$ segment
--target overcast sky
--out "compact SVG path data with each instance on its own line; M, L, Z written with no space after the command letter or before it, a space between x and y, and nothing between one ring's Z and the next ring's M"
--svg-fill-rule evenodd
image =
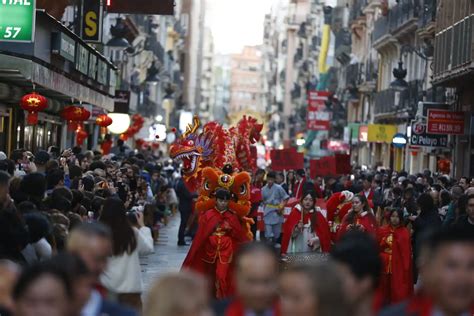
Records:
M218 53L239 53L244 45L255 45L262 44L263 40L263 26L265 14L270 12L272 4L279 0L207 0L206 4L206 23L211 29L214 38L215 50Z

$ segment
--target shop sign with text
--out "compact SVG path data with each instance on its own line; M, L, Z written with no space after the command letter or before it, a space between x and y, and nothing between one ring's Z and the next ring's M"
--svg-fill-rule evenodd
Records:
M448 147L448 137L445 133L444 135L440 134L431 134L427 133L427 127L425 122L417 121L412 121L411 129L412 133L410 138L410 142L412 146L433 147Z
M0 41L30 42L34 42L35 16L35 0L2 0L0 3Z
M464 124L465 120L464 116L464 112L457 112L445 110L433 109L428 110L427 132L431 134L439 134L460 135L464 135Z
M328 100L330 93L326 91L308 91L307 124L307 129L315 131L326 131L330 129L331 112L327 111L325 102Z

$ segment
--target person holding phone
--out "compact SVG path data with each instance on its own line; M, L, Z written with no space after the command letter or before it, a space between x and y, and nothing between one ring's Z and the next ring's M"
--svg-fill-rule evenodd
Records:
M143 288L139 256L149 254L154 252L154 245L151 230L145 226L143 212L134 212L136 216L136 224L132 224L127 216L125 205L119 198L109 198L105 200L99 221L108 226L112 230L113 244L113 256L109 259L107 267L101 278L101 283L111 292L117 294L119 302L133 307L140 311L142 306L141 295Z

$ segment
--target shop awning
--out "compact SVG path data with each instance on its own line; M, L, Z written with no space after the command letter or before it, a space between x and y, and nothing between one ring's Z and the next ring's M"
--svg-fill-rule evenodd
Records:
M91 104L109 111L113 111L114 105L114 100L111 96L103 94L68 78L64 75L46 67L32 60L3 54L0 54L0 81L14 85L31 89L32 84L36 84L36 90L48 97L67 100L71 101L71 98L82 102Z

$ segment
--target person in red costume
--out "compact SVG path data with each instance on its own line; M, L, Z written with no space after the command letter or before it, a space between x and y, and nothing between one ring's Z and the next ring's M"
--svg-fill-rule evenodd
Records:
M296 172L296 178L297 180L295 184L295 188L294 197L299 200L301 199L304 191L304 187L306 183L306 173L304 169L298 169Z
M283 232L281 250L282 256L288 253L309 252L314 251L329 252L331 245L331 238L328 224L325 218L321 212L315 208L316 196L312 190L304 193L300 203L293 208L283 227Z
M375 217L371 209L367 200L364 195L356 195L352 200L352 210L344 217L336 238L338 240L347 232L353 230L363 231L372 235L375 237L376 235L376 222Z
M110 154L113 143L110 134L106 134L108 135L105 135L104 139L101 144L101 148L103 155L107 155Z
M231 195L229 191L225 189L218 189L215 194L216 198L216 207L207 211L200 215L198 229L190 249L183 264L183 268L187 268L207 276L213 281L216 299L222 299L228 297L233 294L232 273L232 260L235 252L241 244L249 241L249 237L237 215L228 209L229 202Z
M327 220L330 226L331 236L332 240L335 240L339 229L343 219L348 212L352 209L352 204L351 202L354 196L353 192L347 191L341 191L343 192L338 192L331 195L326 204L327 206Z
M407 228L402 225L403 215L403 210L391 208L388 214L390 223L379 228L377 232L377 239L380 249L380 256L382 260L382 272L377 301L381 306L398 303L410 297L413 293L413 274L412 257L410 233Z
M433 234L423 242L418 262L421 281L421 287L413 297L396 305L387 308L378 315L383 316L432 316L436 315L455 316L474 315L474 235L472 230L448 227Z

